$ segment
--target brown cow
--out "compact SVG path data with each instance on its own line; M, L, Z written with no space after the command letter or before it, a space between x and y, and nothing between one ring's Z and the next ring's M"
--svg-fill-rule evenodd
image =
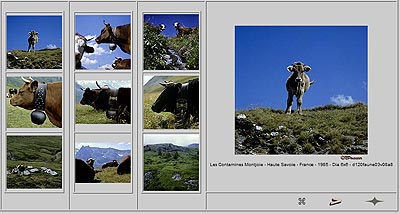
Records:
M123 160L122 160L117 168L117 174L121 175L124 174L130 174L131 172L131 155L126 156Z
M311 70L311 67L301 62L296 62L291 65L287 67L287 70L292 73L286 82L286 88L288 92L287 107L285 113L287 114L291 114L291 109L293 102L293 96L296 95L298 112L300 114L302 114L302 99L304 94L314 82L314 81L309 82L311 81L310 80L306 73L307 72Z
M118 163L116 160L113 160L113 161L105 163L102 165L102 169L108 168L109 167L118 167L119 164Z
M49 118L50 122L56 126L62 128L62 82L54 82L52 83L47 83L45 105L45 112ZM17 94L13 96L10 100L10 104L13 106L17 106L29 110L33 110L35 102L35 93L38 87L39 83L31 78L28 80L22 77L20 78L25 82L19 90Z
M115 69L130 69L131 67L131 59L123 59L119 57L115 57L117 58L113 61L112 67Z
M177 35L177 37L183 37L184 35L188 35L198 31L198 27L195 27L191 28L182 26L179 22L175 22L174 25L174 26L178 32Z
M99 44L104 43L109 43L118 45L124 53L131 54L131 25L129 24L124 25L115 27L115 28L111 27L109 23L107 23L103 20L105 27L101 30L101 34L94 40Z

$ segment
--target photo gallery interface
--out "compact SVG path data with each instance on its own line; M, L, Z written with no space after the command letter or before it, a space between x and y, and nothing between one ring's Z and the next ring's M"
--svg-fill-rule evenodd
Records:
M1 142L0 211L82 210L135 211L145 210L166 211L338 211L349 212L372 211L399 212L398 50L398 1L376 2L330 1L309 2L263 1L255 2L225 1L95 2L73 1L35 2L1 1L1 82ZM26 204L18 206L22 198Z

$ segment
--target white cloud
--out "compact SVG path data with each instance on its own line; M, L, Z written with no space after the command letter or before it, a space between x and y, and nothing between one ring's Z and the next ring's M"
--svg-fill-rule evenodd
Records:
M83 87L96 88L97 88L97 86L95 82L97 79L98 84L104 86L102 85L107 85L112 88L127 87L131 87L131 81L129 80L100 80L95 78L92 80L77 80L76 82Z
M113 69L111 64L107 64L99 66L100 69L111 70Z
M335 96L330 98L332 102L333 102L337 105L344 106L350 105L355 103L352 97L350 96L346 96L342 94Z
M48 44L46 47L49 49L55 49L58 47L54 44Z
M100 44L97 44L94 40L90 40L92 41L87 42L87 45L92 47L94 48L94 52L89 54L92 55L100 55L98 56L105 54L109 54L113 51L109 50L107 50L100 46ZM104 45L103 43L102 45Z
M85 56L83 56L81 60L81 63L84 65L91 65L96 64L98 63L96 59L91 59Z

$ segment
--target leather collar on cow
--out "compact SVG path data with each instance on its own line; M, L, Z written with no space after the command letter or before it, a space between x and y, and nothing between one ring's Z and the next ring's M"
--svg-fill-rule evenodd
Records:
M115 35L116 33L116 28L111 28L112 30L111 34L110 32L110 37L111 43L119 44L118 40Z
M187 82L186 84L182 84L182 86L178 94L176 104L176 110L178 113L182 113L187 112L188 108L188 95L189 97L188 91L189 93L188 86L189 85Z
M45 108L46 92L47 84L45 84L39 83L37 88L34 94L34 108L38 110L43 110L44 112Z

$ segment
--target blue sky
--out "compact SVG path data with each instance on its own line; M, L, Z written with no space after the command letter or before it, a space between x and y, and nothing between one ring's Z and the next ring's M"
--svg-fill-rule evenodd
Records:
M175 37L177 33L176 28L172 25L176 22L180 22L183 26L188 27L198 27L199 25L199 15L197 14L145 14L144 17L144 21L149 23L155 26L159 26L159 24L163 23L166 27L166 29L161 33L165 36L170 37Z
M39 32L38 36L39 40L35 47L36 50L47 48L62 48L62 16L7 16L7 50L27 50L28 46L28 42L29 32L33 30Z
M315 82L303 97L303 108L311 108L329 104L346 105L358 102L367 103L368 71L368 26L235 26L235 109L247 109L257 107L265 107L285 110L286 106L287 94L285 83L290 74L286 68L294 62L301 61L313 68L307 74ZM293 108L297 109L295 97Z
M100 35L101 31L105 26L103 23L103 19L113 27L115 27L131 23L131 19L130 15L75 15L75 21L76 31L75 31L89 39L89 38L96 37ZM132 57L129 54L122 52L118 46L113 52L109 48L109 44L97 44L94 39L90 41L89 40L88 45L94 47L95 52L90 54L85 53L81 61L83 66L88 69L105 69L107 68L112 69L111 65L115 57L120 57L124 59ZM131 49L131 53L136 51ZM135 33L135 29L133 29L133 33Z

